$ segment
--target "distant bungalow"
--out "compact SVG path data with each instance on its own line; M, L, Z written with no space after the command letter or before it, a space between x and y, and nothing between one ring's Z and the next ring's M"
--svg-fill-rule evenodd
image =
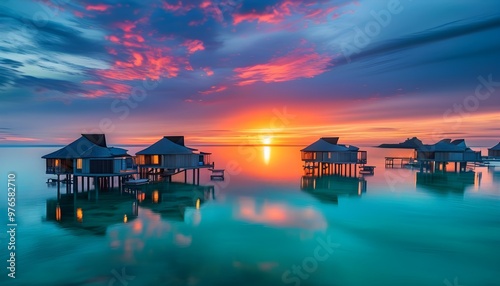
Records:
M389 166L394 167L394 160L400 160L402 167L404 163L413 164L417 164L412 160L416 159L422 170L425 164L429 169L437 169L441 166L444 171L448 163L455 163L455 171L458 171L458 163L460 166L460 170L465 171L467 163L472 162L472 163L481 161L481 151L474 151L467 146L464 139L458 139L454 140L448 139L444 139L434 144L423 144L418 138L414 137L411 139L407 139L405 142L397 144L382 144L377 147L383 148L392 148L415 149L415 158L391 157L386 157L386 167Z
M351 145L338 144L339 137L323 137L305 148L301 150L301 159L305 163L304 168L313 170L318 167L321 171L321 174L325 173L330 174L340 174L344 175L351 174L351 165L363 164L363 165L367 163L367 151L360 151L358 147Z
M198 184L199 182L199 172L200 168L213 168L214 164L210 160L211 153L200 152L196 153L194 152L198 150L184 146L184 136L164 136L163 138L147 148L136 153L136 163L140 169L141 178L147 178L150 176L157 176L157 175L170 177L173 175L182 172L185 174L185 182L187 179L187 170L193 170L193 183L195 183L195 171L197 171Z
M84 178L87 177L87 189L90 189L90 178L93 177L97 199L98 187L114 187L114 177L122 177L137 173L132 158L125 149L112 147L107 147L105 134L83 134L80 138L66 146L52 153L43 156L42 158L46 160L46 174L52 174L57 175L58 193L58 198L60 194L60 175L65 175L66 191L70 192L70 185L73 184L74 191L78 192L78 177L81 177L82 192L84 189ZM118 184L122 184L120 179Z
M442 139L442 140L432 145L424 145L417 150L416 155L416 159L420 161L449 162L459 162L463 163L472 162L477 162L481 161L481 151L474 151L467 146L464 139L450 140L452 139Z
M500 141L498 144L493 147L488 149L488 157L491 157L496 159L500 159Z

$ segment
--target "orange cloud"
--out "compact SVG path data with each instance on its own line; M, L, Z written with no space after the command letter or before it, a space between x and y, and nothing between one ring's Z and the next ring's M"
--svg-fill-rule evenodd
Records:
M143 58L141 54L136 52L133 52L134 61L134 65L137 66L141 66L143 61Z
M288 81L300 78L310 78L323 73L328 69L331 63L331 57L326 55L322 55L315 52L311 49L297 49L284 56L275 58L269 61L268 63L245 67L235 69L236 75L239 81L236 85L246 85L261 81L267 83Z
M187 48L189 54L192 54L198 51L201 51L205 49L203 42L199 40L187 40L181 45L184 46Z
M98 11L103 12L107 10L111 7L110 5L102 4L97 4L95 5L88 5L86 6L86 10L91 11Z

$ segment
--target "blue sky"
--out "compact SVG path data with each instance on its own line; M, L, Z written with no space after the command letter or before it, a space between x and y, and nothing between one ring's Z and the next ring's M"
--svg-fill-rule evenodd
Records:
M490 145L499 141L500 73L500 3L496 1L344 1L307 1L285 0L259 1L228 0L178 1L68 1L64 0L12 1L0 3L0 144L34 144L67 143L85 132L104 132L116 143L152 143L162 135L184 135L195 143L258 143L264 137L273 137L275 143L306 143L317 137L338 135L354 143L378 143L418 136L429 142L448 137L465 137L475 144ZM479 84L487 96L476 95Z

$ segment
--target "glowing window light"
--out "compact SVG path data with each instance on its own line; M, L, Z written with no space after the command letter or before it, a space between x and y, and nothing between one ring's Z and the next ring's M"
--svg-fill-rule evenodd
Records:
M77 208L76 215L77 221L81 223L83 220L83 212L81 208Z
M158 203L159 199L159 194L158 190L155 190L152 194L152 199L153 203Z
M61 219L61 209L59 205L59 203L56 207L56 216L55 214L56 221L60 221Z

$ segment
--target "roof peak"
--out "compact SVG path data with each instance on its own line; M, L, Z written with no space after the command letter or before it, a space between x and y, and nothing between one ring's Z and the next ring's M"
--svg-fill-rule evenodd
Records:
M81 135L94 144L99 146L107 148L105 134L81 134Z
M184 141L184 136L164 136L163 138L167 139L173 142L174 143L179 144L177 145L185 146Z

